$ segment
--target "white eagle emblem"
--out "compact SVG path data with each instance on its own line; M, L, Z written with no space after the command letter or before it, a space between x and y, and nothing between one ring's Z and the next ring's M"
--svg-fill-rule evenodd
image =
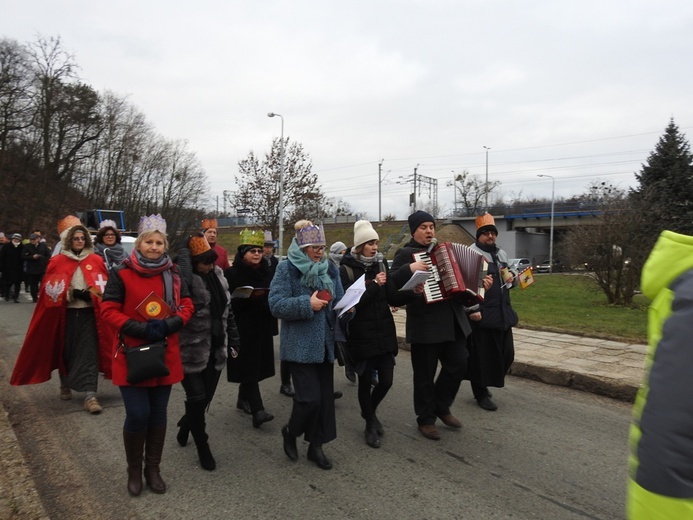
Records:
M46 294L54 303L57 302L59 297L63 292L65 288L65 280L61 280L53 283L48 282L44 284Z

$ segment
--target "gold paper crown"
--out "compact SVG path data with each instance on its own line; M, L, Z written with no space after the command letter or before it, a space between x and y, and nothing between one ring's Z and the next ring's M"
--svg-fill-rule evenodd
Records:
M485 214L480 216L476 218L476 228L477 230L484 226L495 226L495 222L494 218L490 213L486 212Z
M320 226L310 225L297 230L296 231L296 239L299 247L303 247L313 245L326 245L326 241L322 230Z
M262 231L248 230L246 227L240 234L240 244L238 245L264 246L264 234Z
M217 219L203 219L201 225L201 229L207 229L212 228L217 229L218 227L218 223Z
M165 235L167 226L165 219L159 214L147 216L142 216L138 225L138 234L145 233L143 232L157 231Z
M73 215L69 215L58 222L57 227L59 235L60 234L67 229L76 225L81 224L79 218Z
M188 247L192 257L202 254L212 249L207 240L204 236L192 236L189 240Z

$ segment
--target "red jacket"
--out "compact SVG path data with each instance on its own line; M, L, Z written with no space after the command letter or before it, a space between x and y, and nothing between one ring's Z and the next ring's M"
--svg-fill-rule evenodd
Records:
M220 267L224 271L230 267L227 251L222 247L217 244L210 247L216 252L218 256L215 262L216 265Z
M142 301L146 299L152 291L163 298L163 278L161 274L150 277L143 277L123 264L111 272L111 282L108 286L105 300L102 304L102 318L107 322L117 331L130 319L144 322L145 320L136 309ZM144 381L134 386L155 386L170 385L180 382L183 378L183 368L180 356L178 333L167 336L166 364L170 372L168 376ZM131 386L126 380L127 374L127 368L125 356L118 348L119 342L116 337L113 347L112 372L113 384L119 386ZM186 296L181 296L181 285L179 276L174 273L174 296L176 304L175 314L181 317L184 323L188 322L194 312L194 307L190 298ZM147 340L130 336L124 336L125 343L130 347L146 344Z
M61 374L67 373L63 358L66 330L67 292L76 269L80 268L87 284L94 293L102 294L109 276L102 259L97 254L89 254L80 261L59 253L49 261L46 273L42 280L39 298L20 352L17 359L10 382L13 385L37 384L50 380L52 371L58 369ZM107 378L111 377L111 361L114 331L101 320L101 299L92 293L92 302L94 307L99 341L99 370Z

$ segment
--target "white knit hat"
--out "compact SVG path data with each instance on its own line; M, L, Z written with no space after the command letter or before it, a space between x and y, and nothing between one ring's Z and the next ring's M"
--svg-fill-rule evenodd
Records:
M379 238L378 233L374 229L369 221L365 220L360 220L354 223L354 248L372 240L378 240Z

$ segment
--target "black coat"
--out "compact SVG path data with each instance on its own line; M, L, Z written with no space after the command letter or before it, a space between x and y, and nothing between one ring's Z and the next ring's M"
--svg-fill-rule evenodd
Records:
M23 256L26 263L26 273L33 275L42 275L45 273L48 261L51 255L51 252L47 244L43 242L40 242L35 245L30 243L23 245ZM35 259L33 255L38 255L39 258Z
M409 296L398 291L393 281L389 276L385 285L380 286L373 281L378 271L378 263L367 267L348 254L343 259L339 269L341 281L345 291L365 273L366 290L355 307L355 314L348 324L347 348L354 361L360 361L380 354L391 353L396 355L398 348L396 329L389 305L399 306L405 304ZM388 273L387 264L383 263L384 270ZM351 276L348 268L351 268Z
M471 329L464 306L459 302L451 299L429 304L426 303L423 295L417 295L411 291L406 291L409 295L409 302L407 306L406 336L409 343L426 344L454 341L456 337L456 329L460 329L465 336L469 336ZM413 276L409 266L413 261L412 253L426 251L425 246L416 243L413 239L396 253L392 268L394 282L399 289Z
M0 271L2 274L1 282L8 284L19 283L24 279L24 273L23 266L24 262L23 253L23 245L21 244L15 247L10 241L4 245L0 252Z
M277 322L270 312L268 301L268 294L262 296L247 298L231 298L231 304L240 336L240 345L238 358L228 358L228 370L227 375L228 381L241 383L260 381L275 375L273 337L277 329ZM245 264L237 254L232 266L225 270L225 276L229 284L229 290L232 295L237 287L250 286L256 288L269 288L272 277L272 271L263 259L257 269Z

